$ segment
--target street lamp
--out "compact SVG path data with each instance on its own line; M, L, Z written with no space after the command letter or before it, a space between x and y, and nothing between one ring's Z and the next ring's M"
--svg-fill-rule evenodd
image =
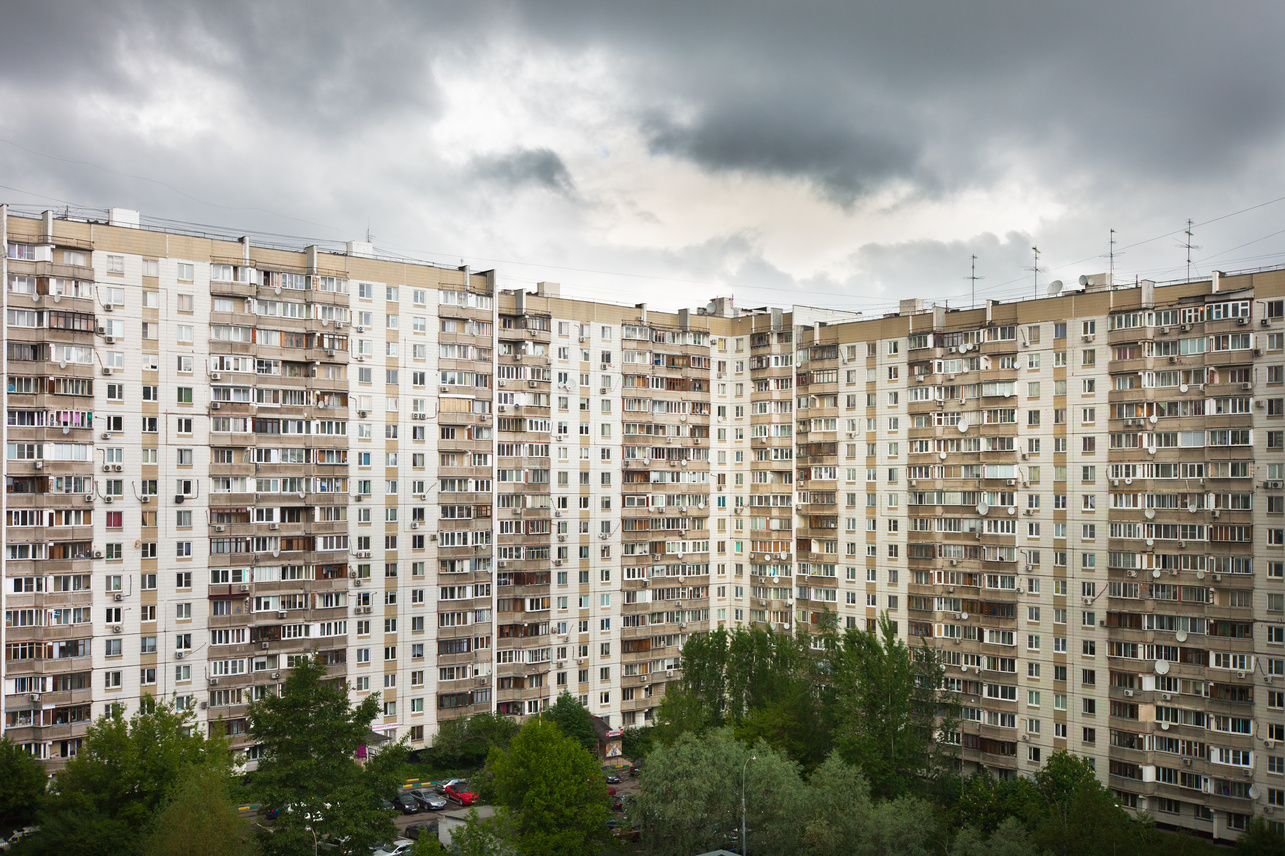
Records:
M742 780L742 821L741 826L742 852L742 856L747 856L746 833L746 773L749 762L756 760L756 756L752 755L748 757L743 765Z

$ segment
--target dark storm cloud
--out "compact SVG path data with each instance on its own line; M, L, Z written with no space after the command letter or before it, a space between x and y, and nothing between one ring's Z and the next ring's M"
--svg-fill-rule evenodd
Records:
M571 195L574 191L574 185L569 171L560 157L551 149L542 147L537 149L520 149L497 155L480 156L474 159L471 166L474 174L480 178L495 182L511 190L532 186L564 195Z
M1088 3L1067 4L922 2L813 4L739 3L732 14L714 4L668 3L583 9L576 3L527 9L527 26L563 43L604 44L635 62L635 102L647 106L642 121L653 148L716 171L729 170L798 178L840 204L900 182L910 182L910 194L933 196L984 183L1017 160L1031 159L1044 181L1082 183L1084 174L1105 184L1129 177L1187 181L1193 173L1224 176L1238 173L1247 154L1280 138L1285 120L1285 54L1274 45L1285 21L1285 6L1262 1L1229 8L1193 3Z

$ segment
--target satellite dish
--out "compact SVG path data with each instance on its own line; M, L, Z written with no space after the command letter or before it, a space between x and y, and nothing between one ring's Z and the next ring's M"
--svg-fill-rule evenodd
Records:
M1186 641L1188 637L1187 631L1183 630L1178 630L1175 634L1176 640L1181 643Z
M1157 674L1162 676L1168 673L1170 667L1168 661L1161 659L1155 661L1154 669Z
M1151 425L1157 424L1158 420L1158 416L1154 414L1149 417L1149 421Z
M1089 283L1089 277L1086 275L1081 275L1078 279L1078 283L1082 286L1087 286Z
M1251 799L1257 799L1261 793L1256 785L1251 785L1248 790L1248 794Z
M1150 547L1154 546L1154 538L1147 538L1146 541L1146 546ZM1158 576L1158 572L1156 575Z
M1201 570L1197 570L1195 575L1198 580L1203 580L1205 576L1205 571Z
M969 614L965 612L964 612L960 614L961 621L962 620L968 620L969 616Z
M714 314L716 310L717 306L714 301L711 301L705 306L707 314Z
M1047 287L1047 296L1056 296L1063 290L1063 282L1060 280L1055 280Z
M1008 507L1007 511L1009 515L1015 515L1017 510L1016 507Z
M1179 388L1181 393L1186 393L1189 388L1186 383L1182 383Z
M960 668L961 672L967 672L970 666L966 665L961 665Z
M1165 731L1169 730L1170 726L1170 723L1166 721L1160 721L1160 728Z
M1198 509L1196 505L1193 503L1189 504L1187 510L1191 513L1196 513Z
M969 343L964 343L959 346L960 353L966 353L971 349L972 345Z
M943 451L939 453L939 458L944 461L947 457L947 452Z
M966 433L969 427L967 420L961 419L957 425L958 431L961 433Z
M981 502L976 506L976 510L979 515L985 516L989 512L989 507L987 503Z
M1146 519L1150 520L1155 519L1156 513L1154 508L1148 508L1143 512Z
M1155 569L1152 573L1153 578L1159 579L1161 575L1161 571L1159 569Z

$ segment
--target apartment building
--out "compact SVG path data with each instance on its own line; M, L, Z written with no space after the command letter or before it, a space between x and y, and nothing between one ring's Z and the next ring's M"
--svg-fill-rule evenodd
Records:
M649 723L689 635L722 625L757 624L792 633L834 612L845 626L869 626L885 611L908 640L925 639L941 651L965 712L954 739L967 766L1030 775L1058 748L1089 758L1122 802L1175 825L1230 838L1256 813L1285 813L1285 311L1285 270L1254 272L1171 285L1117 288L1100 276L1059 297L950 311L913 301L878 319L814 308L737 310L727 298L675 313L562 297L556 285L497 292L494 274L377 258L369 244L284 249L232 238L140 228L137 213L114 209L100 220L1 210L5 261L4 732L55 768L76 752L91 718L150 693L173 698L252 757L244 704L275 689L298 656L318 651L359 698L378 690L384 708L375 730L425 745L441 720L487 710L529 716L567 690L615 727Z

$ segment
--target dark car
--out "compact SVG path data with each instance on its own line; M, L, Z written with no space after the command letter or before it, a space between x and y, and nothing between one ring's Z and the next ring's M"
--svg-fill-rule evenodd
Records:
M419 804L422 810L431 811L439 811L445 808L448 804L445 798L425 788L410 789L407 794L415 799Z
M620 784L621 780L619 776L614 774L606 774L606 783L613 785Z
M408 825L403 831L404 837L414 840L418 840L422 836L433 838L437 837L438 833L438 824L436 820L428 823L416 823Z
M398 794L393 801L396 808L404 814L414 814L419 812L421 808L420 803L412 796L408 794Z
M631 828L622 825L620 821L613 819L609 819L606 823L608 831L619 840L633 842L638 842L641 837L641 830L638 828Z

